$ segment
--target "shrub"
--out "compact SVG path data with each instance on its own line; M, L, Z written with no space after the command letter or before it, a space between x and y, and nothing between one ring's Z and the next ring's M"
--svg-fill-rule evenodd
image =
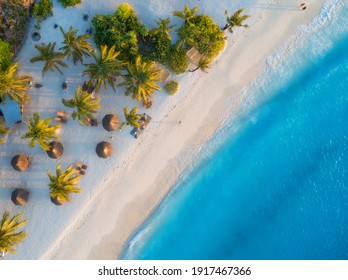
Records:
M128 61L134 61L136 56L139 54L139 45L138 47L139 40L147 36L148 32L147 28L141 24L134 11L131 5L125 3L120 5L113 15L96 15L92 20L92 24L95 30L94 34L95 34L94 38L97 45L115 46L118 51L120 51L120 59Z
M5 42L0 38L0 66L1 70L6 70L10 64L11 62L12 55L10 51L11 47L11 46L9 43Z
M170 95L174 95L178 90L179 86L178 82L175 80L173 80L169 82L164 85L164 88L166 92Z
M81 0L58 0L65 8L70 6L74 6L81 3Z
M183 49L175 47L176 46L171 46L168 54L166 63L165 63L172 72L176 74L180 74L185 72L189 65L189 62L185 52Z
M53 15L53 3L49 0L39 0L39 2L35 3L32 14L39 22L47 18L48 17Z
M185 47L194 47L202 54L211 59L218 55L223 49L225 45L225 39L224 34L219 27L209 16L205 15L198 15L190 20L190 23L185 23L179 28L177 32L181 42Z

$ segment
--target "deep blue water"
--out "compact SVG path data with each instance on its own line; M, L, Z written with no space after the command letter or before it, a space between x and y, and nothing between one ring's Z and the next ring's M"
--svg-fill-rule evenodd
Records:
M140 259L348 259L348 36L344 36L312 63L297 73L278 91L251 113L258 120L254 122L245 122L237 134L232 136L210 157L202 162L171 194L132 240L130 245L123 254L123 258Z

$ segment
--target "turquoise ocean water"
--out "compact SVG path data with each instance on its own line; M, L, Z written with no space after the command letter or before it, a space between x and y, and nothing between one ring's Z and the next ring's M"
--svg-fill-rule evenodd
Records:
M260 86L247 92L256 98L251 98L239 120L239 130L225 138L226 132L215 137L225 137L218 148L211 148L212 152L207 152L208 156L197 159L199 163L178 184L148 220L130 240L122 255L124 259L348 259L348 18L347 1L333 1L315 22L301 30L292 44L291 50L276 63L277 55L269 59L270 64Z

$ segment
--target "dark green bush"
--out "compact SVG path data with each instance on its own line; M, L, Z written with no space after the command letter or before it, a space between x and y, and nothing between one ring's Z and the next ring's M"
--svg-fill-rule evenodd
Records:
M47 18L48 17L53 15L53 3L49 0L39 0L36 4L35 2L33 9L32 14L39 22Z
M183 49L175 47L176 46L171 46L169 52L168 51L168 56L165 64L166 64L171 71L176 74L180 74L185 72L189 65L189 62L185 52Z
M5 42L0 38L0 66L1 70L6 70L10 64L11 62L12 55L10 49L11 49L11 45L9 43Z
M172 81L166 83L164 86L165 91L170 95L175 95L175 94L178 90L179 86L178 82L176 80L172 80Z
M150 57L151 60L155 60L165 64L167 59L167 57L171 47L171 41L168 39L158 34L154 35L149 35L145 43L149 50L146 54Z
M65 8L70 6L74 6L81 3L81 0L58 0Z
M92 24L94 28L94 38L97 45L104 45L111 46L115 45L117 50L121 52L119 58L128 61L134 61L135 57L139 54L139 40L143 40L145 36L147 36L148 32L147 28L141 24L131 5L125 3L121 4L113 15L96 15L92 20Z
M202 54L211 59L217 56L223 49L225 45L225 39L224 34L219 27L209 16L205 15L199 15L191 19L190 18L190 23L186 22L179 28L177 32L180 39L181 44L187 48L194 47Z

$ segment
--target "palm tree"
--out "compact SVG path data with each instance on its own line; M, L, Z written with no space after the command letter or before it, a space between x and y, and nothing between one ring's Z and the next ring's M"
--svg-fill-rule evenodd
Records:
M135 106L129 113L129 111L128 107L124 107L124 116L126 121L121 124L120 131L122 131L125 125L130 125L135 128L140 128L141 126L140 121L142 116L143 116L142 114L138 114L137 112L139 108L139 106Z
M191 24L190 20L196 17L197 16L196 13L199 9L199 7L195 7L191 9L190 10L187 3L185 6L185 7L184 11L175 11L174 10L173 15L181 18L184 19L185 23L188 23L190 26Z
M106 46L101 46L99 57L94 53L92 53L93 58L95 59L95 63L85 64L87 67L87 69L83 71L90 76L90 82L96 83L96 92L98 92L102 84L104 84L105 89L107 82L113 89L115 91L114 83L116 80L116 76L120 75L119 69L120 70L124 64L124 63L117 59L117 58L120 53L115 50L115 45L110 48Z
M175 25L168 26L170 19L168 18L164 19L159 19L159 21L156 21L158 28L155 28L150 31L150 34L155 35L160 35L162 38L162 36L170 40L172 39L170 35L170 32Z
M14 254L16 252L14 247L23 241L27 237L25 231L16 232L16 230L23 226L27 223L27 219L20 221L23 215L23 212L11 218L9 212L5 211L3 215L2 219L0 223L0 256L4 256L8 253Z
M68 65L64 62L61 60L65 58L65 54L61 52L56 52L55 50L56 42L52 43L54 44L50 43L47 45L43 43L40 45L35 45L35 47L41 55L31 58L30 61L32 63L40 61L44 61L46 63L45 64L42 71L42 75L43 75L49 70L53 73L55 69L61 74L63 74L59 66L63 67L67 67Z
M243 23L246 19L250 17L249 15L240 15L243 13L244 9L240 9L234 13L231 17L229 17L227 9L225 12L227 23L223 29L224 30L228 29L232 34L233 32L233 30L232 30L235 26L248 28L249 26L246 24L243 25Z
M144 106L149 102L148 97L152 98L153 91L162 89L155 83L161 81L161 76L162 70L155 66L155 62L152 61L148 62L142 61L139 55L135 60L135 64L131 63L127 65L127 73L128 74L124 75L125 81L119 84L119 86L127 86L126 95L132 94L132 98L138 101L138 102L143 101Z
M66 56L69 58L72 56L74 64L76 65L77 61L81 61L82 64L83 60L83 56L88 57L90 56L90 54L93 50L91 43L85 41L91 36L87 35L83 35L77 36L78 29L74 30L72 26L70 26L69 30L65 33L61 26L60 29L63 35L65 40L62 43L65 45L59 49L64 51Z
M24 104L31 99L27 93L31 79L29 76L25 76L17 77L17 70L20 65L19 63L13 63L4 71L0 71L0 98L2 103L6 104L6 97L20 104Z
M4 136L8 133L9 129L6 127L6 123L2 121L0 121L0 136ZM4 139L0 138L0 144L4 143Z
M41 147L44 151L46 151L50 149L49 143L53 140L61 140L61 138L56 135L56 131L62 126L60 124L52 125L50 125L51 118L49 118L42 120L40 118L40 114L38 113L34 113L32 118L31 116L28 126L28 132L21 138L26 139L31 139L29 145L29 147L34 148L37 141Z
M81 87L78 87L76 91L75 96L74 98L68 100L62 99L62 103L66 106L72 108L77 108L75 109L77 110L72 113L72 117L74 120L77 118L80 125L83 126L85 122L86 125L87 124L89 119L95 118L94 114L96 114L98 109L100 108L100 98L93 98L91 94L86 91L83 91Z
M189 70L189 72L194 72L199 69L200 69L204 72L207 72L206 69L209 68L209 64L211 63L211 59L203 55L198 62L198 64L196 68L192 70Z
M50 195L51 199L59 204L63 204L70 201L70 193L80 193L81 189L77 185L80 179L80 174L79 176L74 168L70 164L67 169L63 173L61 168L61 164L58 164L56 168L56 174L54 175L50 173L49 169L47 173L50 180L50 182L48 185L50 189Z

